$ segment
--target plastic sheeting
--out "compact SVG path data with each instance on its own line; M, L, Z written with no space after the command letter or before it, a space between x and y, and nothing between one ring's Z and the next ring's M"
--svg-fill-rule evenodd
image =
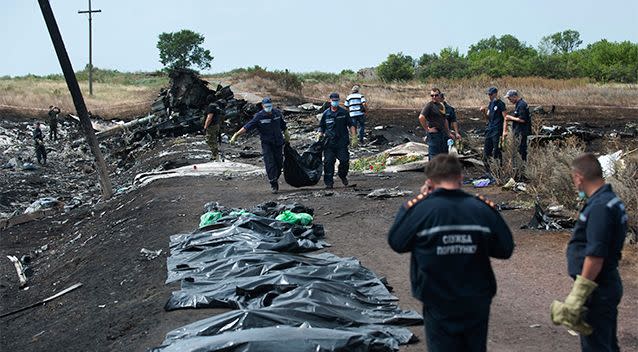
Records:
M293 187L300 187L316 185L321 179L323 167L322 158L323 145L322 142L315 142L301 155L287 143L284 147L284 177L286 182Z
M301 253L323 248L327 245L323 240L323 229L320 225L300 226L274 220L274 216L283 209L302 211L312 214L312 210L299 204L282 205L272 202L258 205L242 215L235 209L227 209L216 203L208 203L204 211L220 211L223 215L216 223L189 234L171 236L171 255L167 261L168 273L167 283L181 280L181 290L173 292L165 307L167 310L208 307L227 307L239 309L211 317L171 331L157 351L397 351L399 345L414 341L414 335L403 326L422 324L422 318L417 312L401 310L386 281L361 265L357 258L342 258L329 253Z

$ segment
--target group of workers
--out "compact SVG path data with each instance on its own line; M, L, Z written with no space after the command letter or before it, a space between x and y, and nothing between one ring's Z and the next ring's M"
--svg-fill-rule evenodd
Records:
M34 146L36 158L38 163L42 165L46 165L47 159L47 152L45 144L45 137L42 131L40 122L36 122L33 133ZM48 113L49 137L50 141L58 141L58 117L60 113L60 109L56 106L50 105Z
M426 180L419 195L405 204L399 211L388 235L389 245L397 252L411 252L411 278L413 295L422 301L428 351L486 351L488 324L491 303L496 291L496 281L489 258L509 259L513 254L514 244L511 231L491 201L462 191L462 165L457 157L448 153L448 142L462 139L454 108L445 102L445 96L437 87L430 90L431 101L426 104L419 115L419 121L426 132L426 140L429 147L429 161L425 169ZM555 301L550 306L550 317L554 324L561 324L579 333L583 351L618 351L617 330L618 305L623 293L618 267L627 227L627 217L623 203L604 180L601 166L594 154L586 153L573 160L571 175L578 194L585 202L567 249L568 274L575 280L571 292L563 302ZM348 186L349 148L363 142L367 102L355 85L342 108L338 92L329 94L330 107L323 112L318 128L320 140L324 141L324 182L327 189L334 187L335 160L339 161L337 174L344 186ZM483 157L501 159L501 142L507 135L510 120L521 158L527 161L527 138L531 133L531 118L528 106L516 90L510 90L504 95L514 107L509 113L494 86L486 90L490 102L480 109L487 119ZM283 163L282 150L284 143L289 142L289 133L281 111L273 107L271 98L264 98L261 111L229 139L232 145L240 135L254 129L259 131L265 165L272 191L276 193Z

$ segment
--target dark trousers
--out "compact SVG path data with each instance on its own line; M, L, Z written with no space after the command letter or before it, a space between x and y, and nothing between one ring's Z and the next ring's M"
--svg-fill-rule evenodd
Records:
M441 154L448 154L447 139L443 132L437 132L433 133L427 132L427 141L429 156L429 160L432 160L436 155Z
M271 185L278 183L278 178L280 177L283 164L283 145L276 145L276 144L261 142L263 158L268 179Z
M357 131L358 138L360 143L364 143L365 129L365 122L366 118L365 115L360 115L362 116L357 116L352 118L352 125L355 126L355 130Z
M491 157L501 160L502 156L501 150L499 145L500 139L500 135L493 136L486 136L484 143L484 159L486 160Z
M35 147L36 158L39 164L46 164L47 154L45 146L42 144L36 144Z
M455 307L444 308L432 306L428 307L424 306L423 312L427 346L428 352L482 352L486 351L488 324L491 300L489 299L482 300L478 299L465 309L459 306Z
M515 138L518 144L519 144L518 151L523 161L527 161L528 149L527 138L529 134L525 133L515 133Z
M333 186L334 182L334 177L335 161L339 159L338 173L339 178L346 178L349 170L349 154L347 145L343 146L333 146L327 145L324 150L324 181L325 185Z
M620 350L618 345L617 334L617 321L618 311L617 307L620 302L622 296L623 290L619 275L617 280L611 280L607 282L601 282L589 298L585 305L588 309L584 316L584 320L593 327L593 332L590 336L580 336L581 345L582 352L616 352Z
M49 136L50 140L57 141L58 137L57 125L50 125L49 134Z

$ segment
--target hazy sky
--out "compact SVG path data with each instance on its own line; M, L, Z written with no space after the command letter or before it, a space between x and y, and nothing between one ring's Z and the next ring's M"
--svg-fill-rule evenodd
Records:
M638 42L638 0L577 1L543 0L523 1L462 1L372 0L366 1L252 0L154 0L92 0L92 7L104 11L93 16L93 63L95 67L116 69L122 71L153 71L161 68L156 42L160 33L189 29L203 34L206 39L204 46L215 56L210 72L226 71L234 68L258 65L272 69L289 69L297 72L354 70L378 65L388 54L401 51L414 57L427 53L437 52L444 47L454 47L465 53L469 45L492 35L510 34L535 47L543 36L567 29L579 30L585 45L601 39ZM48 74L61 72L37 0L0 0L0 41L4 49L0 55L0 75ZM88 19L76 12L88 8L88 0L50 0L75 71L88 64Z

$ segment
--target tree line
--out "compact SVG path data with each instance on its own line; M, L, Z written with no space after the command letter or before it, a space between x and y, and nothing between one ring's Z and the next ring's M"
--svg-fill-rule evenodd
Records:
M402 53L391 54L376 68L379 78L386 81L399 81L417 79L423 81L440 78L465 78L482 75L496 78L505 76L520 77L536 76L556 79L579 78L590 78L599 82L638 83L638 44L629 41L613 42L603 39L579 49L582 43L579 32L572 30L566 30L542 38L537 49L508 34L499 37L493 36L470 46L466 54L461 54L457 48L443 48L439 53L425 54L416 59Z

